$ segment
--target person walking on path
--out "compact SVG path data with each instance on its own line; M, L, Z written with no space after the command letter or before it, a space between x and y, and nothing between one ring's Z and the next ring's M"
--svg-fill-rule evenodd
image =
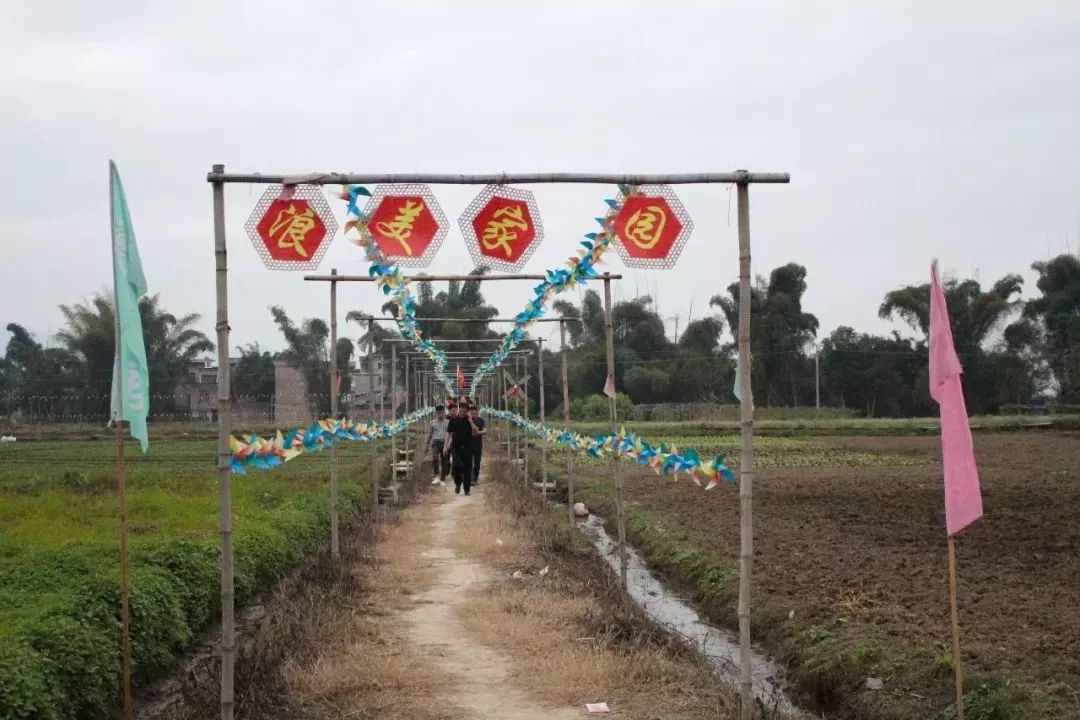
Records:
M471 453L472 459L472 467L471 480L473 486L478 485L478 481L483 450L483 437L487 432L485 420L479 416L479 409L475 404L471 404L469 412L469 419L472 435Z
M448 421L444 407L440 405L436 407L436 415L429 425L427 443L431 451L433 476L432 485L440 485L444 483L447 475L448 465L447 459L443 452L447 436Z
M471 490L473 469L471 453L472 447L472 427L468 413L467 406L459 405L458 414L448 420L447 432L443 450L444 456L450 456L452 460L451 470L455 483L455 493L459 495L464 487L464 494L469 495Z

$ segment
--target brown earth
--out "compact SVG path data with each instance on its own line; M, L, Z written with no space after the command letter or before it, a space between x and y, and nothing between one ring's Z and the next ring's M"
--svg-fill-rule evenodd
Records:
M843 623L849 630L878 637L900 648L929 647L948 654L950 639L947 558L939 441L936 437L821 438L816 441L873 452L918 456L927 460L925 465L760 469L754 487L755 575L755 597L799 618L799 625ZM978 669L1023 679L1055 692L1075 697L1080 686L1080 434L977 435L975 442L986 515L958 536L960 617L964 660ZM655 511L684 529L693 544L717 551L736 565L739 548L738 487L727 485L705 492L689 482L663 482L646 472L634 470L627 484L628 502Z

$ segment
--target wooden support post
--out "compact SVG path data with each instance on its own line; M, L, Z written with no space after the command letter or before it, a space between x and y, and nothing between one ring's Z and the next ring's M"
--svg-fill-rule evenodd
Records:
M227 252L224 209L224 185L220 181L212 184L216 272L216 317L218 368L218 461L219 487L219 518L221 542L221 653L220 676L220 708L221 720L234 720L235 613L231 479L231 452L229 438L231 431L231 398L229 354L228 293ZM213 172L220 174L224 172L224 165L213 165Z
M954 535L948 535L948 562L951 609L951 615L953 654L956 706L956 720L964 720L963 683L963 670L961 654L958 613L956 556Z
M752 356L750 324L751 320L751 261L749 219L748 183L740 182L737 186L738 235L740 254L738 347L741 385L740 416L742 447L740 469L740 569L738 611L740 642L740 720L752 720L754 697L752 683L751 616L751 585L753 562L752 492L754 476L753 433Z
M562 381L563 413L565 426L568 430L571 422L567 357L565 319L560 319L560 336L561 344L560 348ZM573 451L567 451L567 480L569 516L571 524L575 523L574 509Z
M613 474L616 491L616 503L618 534L618 545L620 565L620 579L623 589L627 589L627 555L625 531L625 516L622 474L617 453L613 453L612 464ZM604 278L605 323L607 362L607 379L605 388L615 388L615 376L612 309L610 279ZM609 399L610 417L613 433L618 433L618 422L616 398L614 391Z
M368 318L368 331L369 347L368 356L369 422L375 422L376 418L375 403L375 355L374 318ZM377 440L370 440L370 465L373 509L379 505L379 493L380 487L378 471L378 465ZM377 513L373 512L373 519L377 519Z
M338 329L337 324L337 282L330 282L330 344L329 353L330 375L330 411L331 417L335 422L338 417L338 398L339 392L337 354ZM338 469L337 442L330 446L330 503L331 557L338 561L340 554L338 504L339 489L338 484ZM333 268L330 275L337 276L337 269Z
M538 371L539 405L540 420L541 426L546 425L546 412L545 399L544 376L543 339L537 339L538 353ZM548 474L547 461L547 442L542 439L540 443L542 472L541 477L543 499L547 501Z

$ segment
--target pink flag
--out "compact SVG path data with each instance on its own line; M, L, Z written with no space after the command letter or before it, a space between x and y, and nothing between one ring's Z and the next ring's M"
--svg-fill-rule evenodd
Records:
M603 391L603 394L611 398L616 398L616 392L614 378L614 374L608 374Z
M929 373L931 397L939 403L945 492L947 534L953 535L981 516L983 511L979 479L975 462L973 444L961 382L962 368L955 351L945 297L939 284L936 260L931 267Z

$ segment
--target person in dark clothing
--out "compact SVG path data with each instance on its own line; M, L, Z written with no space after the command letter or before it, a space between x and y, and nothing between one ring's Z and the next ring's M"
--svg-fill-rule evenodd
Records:
M477 485L478 481L483 449L483 436L487 433L485 420L479 416L479 411L477 405L470 405L469 418L472 434L471 457L472 455L472 472L471 477L472 485Z
M449 455L452 459L451 471L455 482L455 493L459 494L463 487L465 495L469 495L471 490L472 460L471 454L472 444L472 427L466 409L459 405L457 414L449 419L444 447L444 455Z
M448 462L443 453L447 432L448 421L446 417L444 407L440 405L436 407L436 415L430 424L427 439L427 443L432 455L433 485L440 485L444 483L448 469Z

